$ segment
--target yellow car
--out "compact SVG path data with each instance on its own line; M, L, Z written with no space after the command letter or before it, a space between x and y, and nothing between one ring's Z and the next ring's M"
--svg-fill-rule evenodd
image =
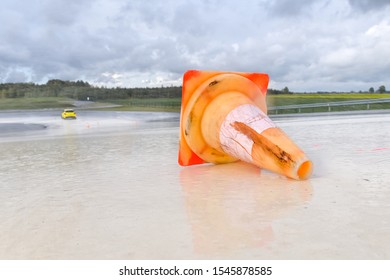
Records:
M62 113L62 118L65 119L76 119L76 112L72 109L64 109Z

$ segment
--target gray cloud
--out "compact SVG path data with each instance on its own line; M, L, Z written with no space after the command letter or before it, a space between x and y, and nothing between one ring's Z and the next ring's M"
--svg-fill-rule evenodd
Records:
M263 2L267 9L273 16L298 16L302 14L304 12L310 9L310 7L318 1L312 0L297 0L293 1L285 0L273 0L269 1Z
M257 71L269 73L272 79L271 86L278 88L288 86L292 90L365 90L369 87L387 83L390 66L387 59L390 55L390 22L387 18L390 8L385 1L328 0L298 1L275 0L271 1L248 0L238 4L232 0L179 1L175 0L159 1L93 0L72 1L58 0L35 1L5 0L0 11L0 82L23 81L43 83L52 78L75 80L83 79L96 84L110 86L149 86L165 84L180 84L181 75L188 69L213 69L241 71ZM363 10L370 10L370 13L362 13Z
M354 8L356 8L362 11L367 11L380 9L390 6L390 2L387 0L349 0L350 5Z

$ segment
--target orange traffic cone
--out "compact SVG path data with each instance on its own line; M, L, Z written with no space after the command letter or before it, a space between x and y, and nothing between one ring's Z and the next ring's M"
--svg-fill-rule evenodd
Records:
M215 163L226 163L240 160L248 162L260 167L282 174L294 179L306 179L310 176L312 169L312 163L306 156L288 137L285 133L272 122L267 115L266 94L269 78L267 74L253 73L202 71L190 70L185 73L183 78L182 101L180 130L179 165L186 166L208 162Z

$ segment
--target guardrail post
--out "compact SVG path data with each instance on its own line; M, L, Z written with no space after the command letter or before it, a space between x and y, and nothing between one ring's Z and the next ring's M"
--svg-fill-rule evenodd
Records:
M367 104L367 110L371 109L370 108L370 104L368 102Z
M331 107L329 103L328 105L328 112L330 112L331 111Z

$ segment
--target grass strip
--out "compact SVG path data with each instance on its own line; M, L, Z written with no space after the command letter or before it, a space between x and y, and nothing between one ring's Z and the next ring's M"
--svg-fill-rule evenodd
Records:
M58 108L64 108L68 107L72 108L74 100L68 98L56 97L35 97L33 98L24 97L20 98L0 98L0 110L9 110L32 109L37 109Z

